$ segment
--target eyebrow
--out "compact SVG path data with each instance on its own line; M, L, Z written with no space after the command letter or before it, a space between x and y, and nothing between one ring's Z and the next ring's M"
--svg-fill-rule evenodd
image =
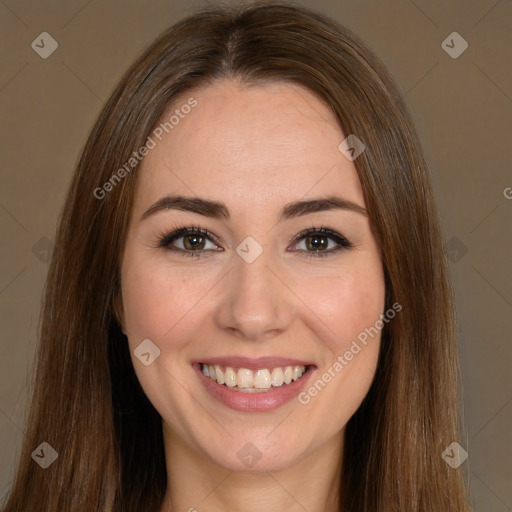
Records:
M230 214L229 209L222 203L215 201L194 197L190 197L179 195L168 195L161 198L157 201L144 212L140 220L143 220L157 213L173 209L199 214L208 217L218 219L230 219ZM300 216L316 212L327 211L338 209L347 210L367 216L367 212L365 208L349 200L336 196L331 195L329 196L297 201L286 204L282 209L277 220L281 221Z

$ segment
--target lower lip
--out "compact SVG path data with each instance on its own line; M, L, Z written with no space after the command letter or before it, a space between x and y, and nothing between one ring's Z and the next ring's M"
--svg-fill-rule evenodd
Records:
M194 363L193 367L208 392L217 400L234 410L246 412L261 412L273 410L278 408L298 395L313 371L313 367L309 367L302 377L291 383L269 391L261 392L246 392L236 391L224 385L219 384L203 374L200 363Z

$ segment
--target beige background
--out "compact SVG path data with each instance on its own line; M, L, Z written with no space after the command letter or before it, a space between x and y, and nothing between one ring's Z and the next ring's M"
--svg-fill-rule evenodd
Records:
M302 2L336 17L362 37L388 65L403 89L421 132L431 166L450 255L456 296L464 383L464 402L467 436L457 440L470 454L464 466L471 484L472 502L477 512L503 512L512 510L512 378L510 373L512 316L512 198L511 170L512 72L512 0L419 1L414 0L323 0ZM0 344L0 494L7 492L23 438L24 412L36 339L40 303L56 222L77 156L94 121L118 79L137 54L164 29L205 2L71 0L67 1L5 0L0 2L1 46L0 86L1 148L0 228L3 236L0 251L0 312L2 324ZM40 33L47 32L58 42L58 50L44 60L30 46ZM455 30L470 44L467 50L455 60L440 45Z

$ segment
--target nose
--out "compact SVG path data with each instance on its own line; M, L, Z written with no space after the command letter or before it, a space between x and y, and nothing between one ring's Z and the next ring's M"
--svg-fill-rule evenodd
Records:
M285 332L289 327L293 319L294 311L293 292L288 289L277 267L271 260L271 256L264 251L255 261L248 263L236 254L233 255L233 266L222 286L222 292L215 313L215 322L219 328L241 339L254 341L265 340Z

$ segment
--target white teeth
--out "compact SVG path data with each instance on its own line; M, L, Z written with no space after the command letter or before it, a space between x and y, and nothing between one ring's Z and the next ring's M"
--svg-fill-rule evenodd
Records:
M248 369L242 368L241 367L238 371L237 376L237 383L238 387L243 388L249 388L253 387L253 383L254 379L252 371Z
M223 372L221 365L209 365L201 364L203 374L219 384L224 385L230 388L234 388L238 391L251 393L258 392L262 392L288 384L302 377L306 371L306 367L298 365L294 366L278 367L271 369L262 368L255 371L244 368L238 368L226 367Z
M254 377L254 387L260 389L269 389L271 386L271 379L269 370L265 369L260 369L262 370L257 370L256 374Z
M229 387L233 387L237 385L237 376L234 371L232 367L227 367L225 373L225 384Z
M299 366L294 366L293 368L292 379L293 381L297 380L301 375L302 377L302 368ZM211 376L211 371L210 374Z
M271 379L271 384L276 387L277 387L281 386L284 382L284 374L282 369L280 368L275 368L272 370Z
M220 384L224 384L225 382L225 378L224 374L221 370L219 365L215 365L216 379L216 381Z

